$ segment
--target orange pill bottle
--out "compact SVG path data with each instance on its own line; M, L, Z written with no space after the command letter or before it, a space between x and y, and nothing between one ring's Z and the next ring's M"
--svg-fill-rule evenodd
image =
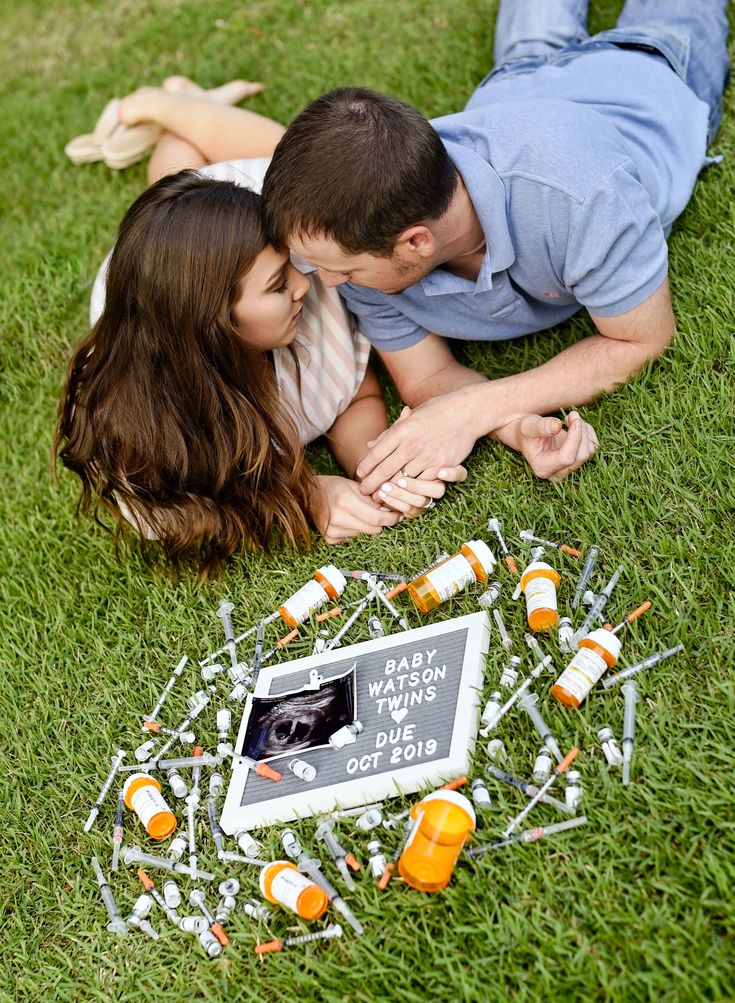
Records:
M136 773L129 777L123 787L123 798L127 807L135 812L152 839L161 840L169 836L177 827L177 819L166 803L161 793L161 784L147 773Z
M262 868L259 881L262 894L269 902L281 904L308 921L322 916L328 907L328 897L326 892L299 871L291 861L275 861Z
M453 597L467 585L474 582L485 583L496 563L496 559L487 544L480 540L473 540L463 544L459 552L418 577L408 584L409 594L420 611L426 614L445 601Z
M547 631L558 623L558 609L556 588L560 582L560 576L547 562L532 562L524 571L521 578L521 588L526 597L527 621L530 629L536 632Z
M599 680L607 669L615 665L619 657L621 649L621 640L609 630L598 628L579 641L579 649L551 689L551 694L567 707L579 707L592 688Z
M446 887L450 880L458 857L466 841L475 829L476 819L474 809L469 799L456 791L442 789L431 793L412 806L410 815L415 820L398 863L398 871L406 883L419 891L436 892Z
M311 580L282 604L278 607L278 612L286 623L293 628L307 621L312 613L318 609L329 600L336 601L346 586L346 579L334 565L327 565L318 569Z

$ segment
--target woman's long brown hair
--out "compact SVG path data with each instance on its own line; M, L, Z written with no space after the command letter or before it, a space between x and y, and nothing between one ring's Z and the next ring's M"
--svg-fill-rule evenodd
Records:
M231 182L208 180L191 170L159 180L138 198L123 218L109 265L104 312L75 351L69 365L54 439L54 453L82 479L78 509L113 512L118 537L125 524L125 509L140 530L144 555L151 557L147 538L155 537L174 566L194 562L206 576L241 546L267 549L275 532L295 546L309 541L315 479L305 461L296 426L280 399L272 360L244 344L231 317L240 282L266 243L256 194Z

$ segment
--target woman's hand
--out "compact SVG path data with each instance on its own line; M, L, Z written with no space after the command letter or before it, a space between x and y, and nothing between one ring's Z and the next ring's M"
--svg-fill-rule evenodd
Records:
M342 543L362 533L377 535L386 527L395 525L400 521L401 513L395 510L390 510L361 494L357 483L344 477L334 476L318 476L318 481L321 492L321 498L317 505L316 523L319 531L326 542L331 544Z
M373 495L373 499L392 509L407 518L414 518L424 513L429 508L433 507L432 502L443 497L446 490L445 481L461 482L467 478L467 472L464 467L460 466L442 472L448 475L442 480L437 479L413 478L398 476L392 481L383 483L377 492Z

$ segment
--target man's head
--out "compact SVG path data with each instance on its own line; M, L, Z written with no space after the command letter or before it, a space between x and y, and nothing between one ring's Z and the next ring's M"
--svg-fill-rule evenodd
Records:
M300 113L279 142L265 180L262 195L268 237L278 248L288 245L318 266L322 278L331 286L346 281L395 293L418 281L435 266L435 245L430 225L447 210L457 185L458 174L437 133L415 109L381 93L359 88L343 88L323 94Z

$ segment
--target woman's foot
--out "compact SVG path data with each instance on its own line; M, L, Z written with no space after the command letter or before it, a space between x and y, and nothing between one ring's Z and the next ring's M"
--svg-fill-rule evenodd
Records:
M223 105L235 105L265 89L265 84L258 82L253 82L242 80L232 80L218 87L207 90L201 87L188 77L176 75L167 78L163 81L162 89L170 92L183 94L207 99Z

